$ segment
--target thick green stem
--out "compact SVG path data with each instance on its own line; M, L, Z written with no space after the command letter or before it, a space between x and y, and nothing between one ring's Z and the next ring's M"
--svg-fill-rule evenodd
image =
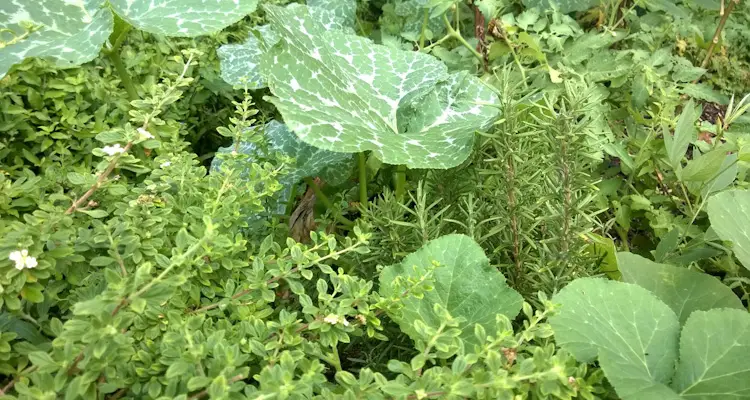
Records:
M296 184L292 186L291 192L286 205L285 210L285 215L289 216L292 212L294 207L297 194L298 186Z
M462 45L471 51L472 53L476 57L481 61L485 60L482 54L481 54L463 38L463 37L450 23L447 16L443 13L443 19L449 34L445 35L452 37L459 41Z
M406 165L399 165L396 167L395 178L395 194L397 199L403 199L405 193L406 179Z
M119 76L123 86L128 94L129 99L132 101L138 99L139 97L131 78L120 56L120 48L128 33L132 27L127 22L116 16L113 33L110 36L110 40L111 46L107 52L107 54L115 67Z
M423 22L422 24L419 42L419 48L422 49L424 48L426 34L425 33L426 29L429 19L429 9L425 9L424 12Z
M321 201L325 207L329 210L334 210L331 202L314 181L313 179L308 177L304 179L306 183L313 191L317 199ZM341 215L337 213L335 215L336 219L343 224L349 226L353 226L354 222Z
M364 152L360 152L358 155L358 171L359 199L360 203L364 206L368 202L367 183L367 175L366 156Z
M116 69L120 77L121 82L127 93L129 98L131 101L139 99L137 92L128 72L127 71L119 54L119 49L112 49L108 54Z

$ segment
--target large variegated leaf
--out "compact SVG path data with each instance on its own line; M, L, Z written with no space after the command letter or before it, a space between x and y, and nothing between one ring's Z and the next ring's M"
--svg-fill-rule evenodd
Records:
M336 153L315 148L302 142L283 124L274 120L265 125L264 130L270 149L295 158L294 164L287 166L287 172L278 182L284 187L281 191L267 201L265 205L268 212L279 214L284 212L285 203L293 186L306 177L319 176L328 184L337 185L347 178L353 167L353 158L351 154ZM253 163L268 157L256 144L248 142L241 142L238 147L238 152L246 157L247 171ZM223 161L218 156L212 163L211 170L217 170ZM230 153L235 149L234 145L228 147L220 148L217 153ZM243 170L241 176L245 175Z
M715 277L704 273L690 270L686 268L656 263L638 255L626 252L619 252L617 256L617 262L624 282L636 284L648 290L671 308L677 315L682 325L694 311L707 310L718 308L729 308L744 309L742 303L732 290Z
M98 55L101 48L113 29L113 17L109 9L101 7L101 1L95 0L73 2L60 0L2 0L0 4L0 43L5 43L5 46L0 46L0 79L4 76L11 67L29 57L41 57L53 59L61 66L70 66L77 65L90 61ZM34 25L34 30L29 34L24 24Z
M750 190L731 190L714 195L708 200L707 211L712 227L721 239L733 242L732 250L739 261L743 264L745 268L750 269Z
M221 76L224 81L234 86L246 87L249 89L259 89L267 86L265 81L260 74L259 67L259 63L262 56L270 47L277 43L279 39L278 35L273 32L268 25L258 27L258 37L252 32L244 43L224 45L217 50L220 62Z
M498 270L491 266L481 247L470 237L458 234L450 234L431 241L415 252L406 257L401 263L383 268L380 277L381 293L385 296L401 296L402 287L394 284L396 278L420 280L432 268L434 261L439 264L431 277L434 282L434 289L425 293L423 297L407 296L402 300L404 307L399 314L392 316L399 324L403 331L413 337L418 337L413 322L418 320L435 329L440 326L441 320L434 310L434 305L439 304L454 317L462 317L465 321L459 326L462 331L461 338L470 350L477 341L474 332L474 324L481 324L490 334L496 331L496 314L503 314L512 320L519 312L523 301L520 294L508 286L503 275Z
M498 114L498 98L476 78L465 73L451 76L441 62L428 55L398 50L375 44L366 39L326 30L309 16L305 8L293 5L286 8L267 6L266 13L273 27L282 37L281 43L263 57L261 68L275 97L270 99L283 115L285 122L301 140L316 147L338 152L356 152L371 150L385 163L406 165L415 168L448 168L460 164L470 154L476 130L486 129Z
M353 31L356 22L357 0L308 0L307 5L313 18L318 21L328 30Z
M177 36L192 37L216 32L238 21L256 9L259 0L110 0L109 1L116 13L136 28L153 33L171 36Z
M273 31L269 25L264 25L257 28L257 35L251 32L247 40L241 44L222 45L217 52L220 60L221 76L228 83L234 86L246 87L250 89L259 89L267 86L265 79L260 75L259 63L262 56L271 47L279 41L279 36ZM314 0L308 2L308 7L314 19L326 27L326 29L352 30L355 22L356 14L356 1L350 0Z
M683 399L705 399L709 400L740 399L750 399L750 333L750 315L744 310L717 309L706 312L700 311L693 313L685 324L680 341L680 360L672 385L680 394Z

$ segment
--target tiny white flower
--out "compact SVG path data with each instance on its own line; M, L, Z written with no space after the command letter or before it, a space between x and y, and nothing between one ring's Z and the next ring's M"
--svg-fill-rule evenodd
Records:
M152 139L155 137L151 133L142 127L141 127L137 129L137 130L140 136L140 139Z
M325 320L323 321L332 325L336 325L338 323L339 319L337 315L333 314L329 314L322 320Z
M38 264L38 263L35 257L29 256L28 249L24 249L19 251L14 251L9 254L9 259L15 262L15 266L18 270L22 270L25 268L35 268Z
M160 168L165 168L171 166L171 162L170 161L166 161L160 164Z
M349 323L345 317L341 317L340 320L344 326L349 326Z
M107 154L111 156L124 152L124 148L122 148L120 144L116 144L112 146L106 146L102 148L102 151Z

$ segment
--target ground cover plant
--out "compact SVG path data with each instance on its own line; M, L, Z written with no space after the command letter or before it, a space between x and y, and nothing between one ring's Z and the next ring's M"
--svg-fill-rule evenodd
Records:
M84 0L5 1L0 8L0 399L21 399L750 399L750 186L750 2L736 0Z

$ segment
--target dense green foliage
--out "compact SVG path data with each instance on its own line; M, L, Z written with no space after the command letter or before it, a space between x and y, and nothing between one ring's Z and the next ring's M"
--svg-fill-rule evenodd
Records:
M750 184L750 2L736 0L163 0L7 1L0 6L0 399L329 399L750 399Z

